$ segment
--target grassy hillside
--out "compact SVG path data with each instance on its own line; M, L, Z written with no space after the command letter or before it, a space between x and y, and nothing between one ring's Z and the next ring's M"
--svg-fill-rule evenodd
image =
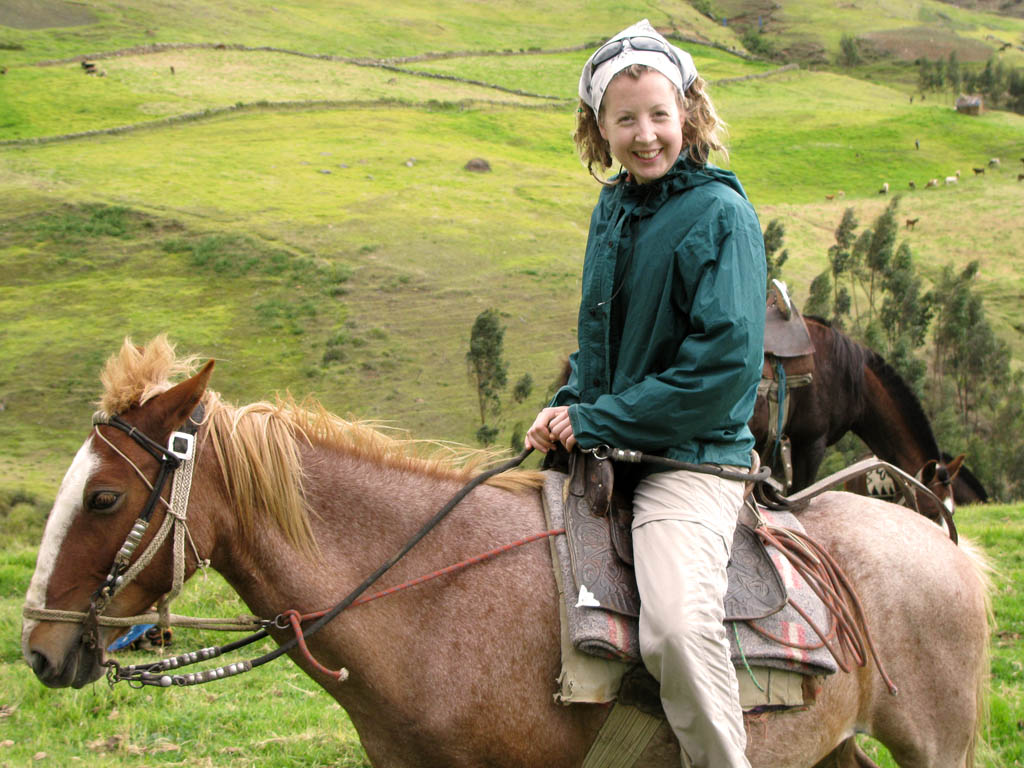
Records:
M7 456L35 467L37 456L19 448L37 442L66 457L69 416L89 414L98 364L126 333L143 339L165 329L192 351L224 358L214 385L238 398L263 398L276 389L318 393L331 408L394 420L422 435L470 440L477 427L464 362L468 331L476 314L491 305L506 313L506 344L514 378L526 372L546 384L572 346L579 262L596 185L580 168L569 147L573 112L562 106L349 104L283 108L260 107L118 135L0 148L2 218L8 223L0 253L17 279L3 285L1 354L12 364L0 375L6 405L0 431L17 438ZM866 223L885 205L876 191L885 180L897 191L916 179L917 191L906 190L902 211L922 221L908 236L920 261L934 274L944 262L983 258L983 279L999 329L1020 355L1018 262L1024 233L1011 215L1021 193L1009 161L1024 152L1023 120L1000 112L967 119L936 105L910 104L883 87L827 73L801 71L716 86L718 104L731 126L732 166L744 181L763 221L783 217L792 258L784 271L799 298L823 265L832 230L849 204ZM188 242L245 237L257 251L285 252L335 277L303 303L289 301L287 278L270 275L281 304L294 314L287 329L259 297L265 289L250 273L226 261L190 269ZM52 232L53 211L86 203L125 207L148 222L120 235ZM78 398L55 408L46 387L66 378ZM1006 170L975 178L969 169L998 154L1008 158ZM957 186L924 190L925 181L959 170L968 172ZM345 359L324 365L327 341L341 339ZM539 391L534 401L507 414L506 432L544 397ZM493 170L483 175L462 169L473 156L487 158ZM118 286L115 313L107 312L111 284ZM88 210L72 207L69 216L89 219ZM248 78L242 87L251 98L258 85ZM976 212L968 218L957 215L966 205Z

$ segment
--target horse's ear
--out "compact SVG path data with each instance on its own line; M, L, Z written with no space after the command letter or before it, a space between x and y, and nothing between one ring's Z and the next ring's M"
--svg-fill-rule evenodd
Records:
M152 417L157 420L165 431L175 430L182 426L204 394L214 367L214 360L210 359L196 375L178 384L155 398L151 403L152 411Z
M950 480L954 479L961 468L963 464L966 454L961 454L949 462L945 465L949 474Z

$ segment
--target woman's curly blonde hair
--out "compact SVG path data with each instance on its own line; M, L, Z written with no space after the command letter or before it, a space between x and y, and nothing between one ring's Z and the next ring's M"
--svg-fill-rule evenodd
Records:
M683 143L690 158L699 166L706 165L711 152L718 152L727 159L728 152L724 144L725 123L719 117L706 91L707 83L699 75L683 95L676 93L678 106L685 116L682 128ZM577 120L573 138L583 162L592 176L603 184L616 183L607 182L595 173L593 166L596 162L603 169L608 169L613 163L609 142L601 136L599 122L603 114L603 103L600 115L596 115L591 107L581 100L577 112ZM611 81L625 73L637 80L646 72L657 71L642 64L634 64L621 71Z

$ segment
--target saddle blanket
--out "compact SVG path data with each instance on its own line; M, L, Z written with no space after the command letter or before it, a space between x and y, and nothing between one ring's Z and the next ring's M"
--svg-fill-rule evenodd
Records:
M615 698L616 689L625 665L640 664L638 625L636 618L592 604L585 592L581 597L580 586L573 572L569 546L564 534L551 539L553 563L562 601L560 609L563 619L563 652L562 689L555 699L582 701L571 688L581 685L582 676L591 675L602 679L595 700L609 701ZM753 622L757 629L743 621L727 621L734 664L738 667L741 682L748 676L767 679L775 669L779 685L794 686L784 673L791 672L805 676L830 674L838 670L835 660L816 634L789 604L773 614ZM767 547L792 600L801 606L819 627L830 627L826 608L779 552ZM545 476L543 495L545 513L551 528L564 528L563 496L566 474L549 470ZM762 515L772 524L801 530L802 526L791 514L762 510ZM766 635L783 638L794 645L782 645L768 639ZM569 657L572 651L581 652L589 658ZM586 671L574 671L575 666Z

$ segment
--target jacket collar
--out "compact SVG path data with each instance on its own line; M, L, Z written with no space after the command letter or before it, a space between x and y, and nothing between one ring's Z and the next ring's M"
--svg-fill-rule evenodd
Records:
M746 200L746 194L734 173L709 164L702 167L693 162L684 149L671 169L658 179L642 184L636 183L625 173L620 173L616 178L622 179L615 189L620 192L622 205L631 209L636 215L649 215L657 211L668 198L683 191L715 181L722 182L733 188Z

